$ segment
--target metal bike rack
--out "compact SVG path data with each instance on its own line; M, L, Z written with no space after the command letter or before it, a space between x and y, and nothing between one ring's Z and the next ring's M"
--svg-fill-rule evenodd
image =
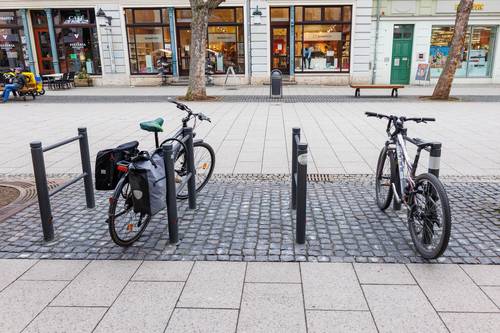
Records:
M196 187L195 176L196 172L194 164L193 137L193 130L190 126L181 129L173 136L176 140L172 140L174 143L168 142L162 145L165 166L166 178L166 187L167 191L166 198L168 220L169 238L170 243L176 244L179 243L177 205L177 195L187 184L188 194L188 205L190 209L196 209ZM176 190L175 170L174 167L177 154L183 146L178 140L182 142L186 148L187 175L183 179Z
M300 128L292 128L292 156L291 189L291 208L296 210L296 242L300 244L305 244L306 224L306 211L307 189L307 168L308 144L300 141Z
M54 240L54 233L53 218L51 210L50 197L82 179L84 180L84 184L87 208L95 208L95 202L92 178L92 173L90 161L87 128L78 128L78 135L74 137L67 139L46 147L42 147L41 141L35 141L30 143L33 166L40 212L44 240L47 242ZM44 153L78 140L79 142L82 167L82 174L58 187L49 193L45 168Z

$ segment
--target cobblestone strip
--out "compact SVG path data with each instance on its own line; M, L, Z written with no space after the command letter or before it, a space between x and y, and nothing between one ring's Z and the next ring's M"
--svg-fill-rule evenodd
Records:
M93 210L86 210L83 189L79 186L74 186L52 198L55 229L58 241L51 245L41 243L41 230L37 205L33 205L2 223L2 232L0 236L0 258L128 259L169 260L273 261L385 262L407 263L424 261L415 251L406 224L406 212L381 211L375 206L372 176L332 176L326 181L310 181L308 188L307 245L299 245L294 242L294 213L289 208L289 176L261 176L253 175L231 176L218 175L198 197L198 210L188 210L186 202L179 202L179 230L182 241L177 247L169 245L165 211L156 215L139 241L127 250L117 246L110 240L106 223L107 205L109 193L98 192L96 198L97 207ZM500 214L498 205L499 181L471 182L454 178L443 178L451 201L453 220L452 235L447 252L436 262L500 264Z

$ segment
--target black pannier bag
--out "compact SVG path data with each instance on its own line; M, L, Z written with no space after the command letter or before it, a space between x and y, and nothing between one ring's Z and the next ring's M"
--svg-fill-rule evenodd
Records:
M162 150L160 149L150 156L147 152L142 152L143 157L133 162L129 166L129 173L128 173L130 188L131 186L134 212L143 214L154 215L166 207L166 180L165 169Z
M121 145L115 148L103 150L98 152L96 157L95 172L95 186L96 190L101 190L105 191L110 190L114 190L120 178L120 173L117 169L117 163L128 157L127 155L134 155L139 144L138 141L133 141Z

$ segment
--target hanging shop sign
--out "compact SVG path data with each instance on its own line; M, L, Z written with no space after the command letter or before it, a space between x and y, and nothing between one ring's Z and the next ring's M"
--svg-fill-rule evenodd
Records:
M221 33L212 33L208 35L209 44L210 43L220 42L224 42L231 43L236 42L236 36L235 34Z
M19 36L16 34L0 34L0 41L3 42L18 42L19 40Z
M75 16L70 16L65 19L63 23L63 24L67 25L72 24L89 24L89 20L83 15L73 15Z
M161 34L136 34L135 40L136 38L136 43L161 43L163 42L163 38Z
M342 36L342 32L304 32L304 41L334 41L341 40Z

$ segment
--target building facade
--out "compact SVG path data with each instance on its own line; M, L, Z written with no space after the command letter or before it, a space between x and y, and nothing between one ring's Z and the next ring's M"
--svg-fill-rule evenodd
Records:
M85 71L93 76L97 84L143 85L160 83L158 73L160 65L175 80L188 76L191 14L188 0L139 1L135 0L110 0L106 2L89 0L0 1L0 71L21 65L41 74ZM214 68L216 82L223 82L230 68L240 82L257 84L268 81L271 69L280 69L287 77L300 83L317 83L346 84L351 81L368 81L370 77L370 45L372 0L228 0L211 13L208 30L207 57Z
M414 84L420 82L417 78L425 64L431 81L438 77L448 54L458 0L226 0L221 6L211 12L208 29L207 58L214 70L216 84L225 82L227 72L234 73L236 80L243 84L259 84L268 82L271 70L278 69L291 81L314 84L389 83ZM152 85L160 83L159 70L166 71L173 81L184 79L188 75L191 37L190 26L191 14L188 0L43 0L0 0L0 72L20 65L40 74L84 71L90 74L97 85ZM456 74L457 82L500 83L500 55L497 35L500 22L500 1L483 0L476 3L471 19L462 63Z
M436 82L443 68L449 53L458 0L374 0L373 5L373 32L371 44L374 52L373 80L378 83L419 84L427 78L431 82ZM469 20L469 24L462 56L462 60L455 74L454 83L500 83L500 39L498 35L500 23L500 1L494 0L476 0ZM424 69L428 72L423 73Z

